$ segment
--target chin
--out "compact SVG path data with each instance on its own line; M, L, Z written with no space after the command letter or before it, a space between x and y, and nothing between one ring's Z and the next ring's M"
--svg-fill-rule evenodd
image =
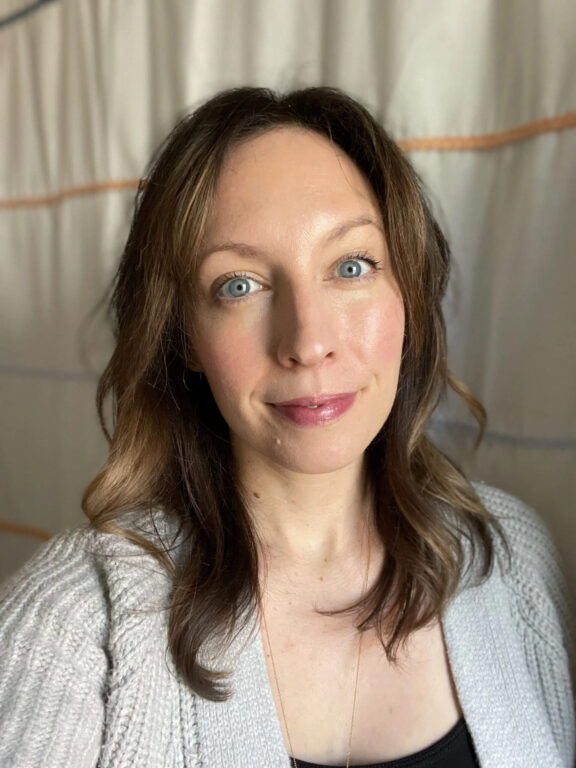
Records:
M325 474L333 473L351 466L361 461L368 444L364 445L352 446L349 439L344 445L335 444L335 440L326 445L307 448L301 446L293 447L286 445L284 450L276 445L273 451L267 452L272 462L291 472L310 475Z
M352 424L339 423L327 428L303 429L291 434L274 426L264 431L256 430L247 431L243 436L232 430L234 453L241 463L258 463L262 465L275 466L294 473L311 475L332 473L354 465L361 461L367 448L381 429L388 415L387 409L380 417L374 412L370 413L370 418L358 419Z

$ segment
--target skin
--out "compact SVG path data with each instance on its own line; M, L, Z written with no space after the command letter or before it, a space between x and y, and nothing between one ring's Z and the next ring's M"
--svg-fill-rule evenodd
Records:
M286 750L302 759L340 765L346 762L359 639L353 615L322 616L317 610L341 609L357 600L378 576L385 553L378 536L367 526L369 501L364 495L364 451L387 419L396 396L405 325L403 302L393 274L378 207L370 186L350 158L323 137L301 129L280 128L244 142L229 153L218 184L199 272L196 320L191 332L199 370L203 370L230 430L237 471L259 539L262 615L266 620L266 656L269 679L273 681L272 647L281 691L272 686L277 712L290 731L285 733ZM414 632L397 668L389 665L374 629L362 636L352 752L353 765L405 756L433 743L453 726L459 714L439 625ZM358 392L354 404L338 421L319 427L300 427L282 419L269 404L312 394ZM339 238L326 239L336 226L359 217L375 222L351 228ZM234 284L248 291L241 299L229 298ZM356 259L361 253L377 262L376 268ZM243 243L258 249L257 253L230 244ZM347 277L344 262L357 277ZM250 279L233 282L234 273Z
M367 180L347 155L320 135L293 127L278 128L236 146L229 152L220 176L206 234L204 254L199 267L197 313L191 330L198 370L203 370L230 430L239 479L247 491L257 530L273 565L298 562L306 573L310 569L340 568L345 561L355 562L354 573L362 582L363 566L356 561L364 530L367 500L363 496L363 453L389 415L396 394L404 333L404 306L391 267L378 206ZM353 406L333 424L302 428L282 419L270 404L312 394L357 392ZM361 216L375 222L352 227L340 237L326 239L336 227ZM248 291L242 298L229 298L240 284ZM232 244L243 243L259 250L251 254ZM357 258L359 253L377 262L376 268ZM347 278L342 262L358 276ZM233 283L235 273L250 279Z

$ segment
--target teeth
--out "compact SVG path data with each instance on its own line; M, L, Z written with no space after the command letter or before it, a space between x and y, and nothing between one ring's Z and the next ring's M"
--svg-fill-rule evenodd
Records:
M311 406L307 406L307 408L311 409L315 409L319 407L319 405L313 405Z

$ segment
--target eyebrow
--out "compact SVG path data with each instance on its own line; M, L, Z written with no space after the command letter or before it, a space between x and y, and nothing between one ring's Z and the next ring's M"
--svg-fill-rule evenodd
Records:
M362 226L372 225L376 227L379 231L383 233L383 229L374 218L363 215L340 223L326 234L323 239L323 244L327 244L340 239L352 229ZM241 242L227 241L210 247L202 252L201 256L203 260L213 253L225 250L231 250L235 251L242 256L260 256L265 255L266 251L260 248Z

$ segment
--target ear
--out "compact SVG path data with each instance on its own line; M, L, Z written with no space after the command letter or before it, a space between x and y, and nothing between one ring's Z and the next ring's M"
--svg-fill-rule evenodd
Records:
M204 371L203 367L199 359L191 339L188 339L182 360L186 370L196 373L203 373Z
M197 373L203 373L204 369L197 360L193 358L188 360L186 366L186 371Z
M187 367L183 369L182 378L182 382L185 389L189 392L196 388L199 383L204 377L203 372L200 368Z

